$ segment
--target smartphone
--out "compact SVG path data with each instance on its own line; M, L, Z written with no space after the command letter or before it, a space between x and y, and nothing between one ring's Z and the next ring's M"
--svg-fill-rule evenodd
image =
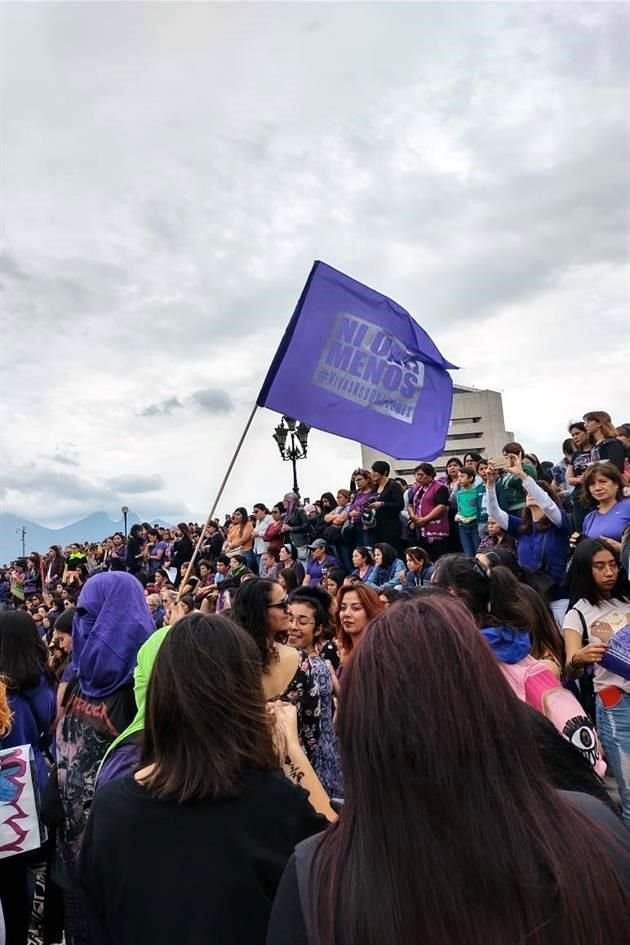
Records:
M506 470L512 467L507 457L502 456L495 459L491 459L490 462L496 470Z

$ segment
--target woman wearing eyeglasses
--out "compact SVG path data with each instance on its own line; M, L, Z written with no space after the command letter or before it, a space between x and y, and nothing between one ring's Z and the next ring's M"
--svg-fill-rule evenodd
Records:
M372 499L374 492L374 486L369 472L365 469L360 468L355 470L352 477L355 487L355 491L351 502L348 507L348 519L355 526L354 545L364 546L372 543L368 532L362 528L361 517L363 511L368 502Z
M263 668L263 687L267 701L285 701L296 706L300 741L310 761L319 742L321 710L319 688L306 651L302 649L298 650L279 641L286 639L290 629L288 600L284 589L279 583L256 577L242 584L235 595L231 612L232 619L248 632L257 644L261 656Z
M571 574L572 599L577 602L566 614L563 627L568 677L579 678L587 671L593 671L593 683L596 695L597 728L609 763L616 778L622 803L624 823L630 828L630 665L628 661L628 638L630 634L630 584L620 565L618 554L607 540L588 539L579 543L573 558Z
M321 709L320 736L312 761L313 767L328 796L334 798L343 798L343 786L340 761L333 721L333 697L339 685L332 664L327 658L328 647L334 648L334 644L325 642L325 636L332 632L331 596L320 587L304 587L296 590L289 596L289 645L307 653L318 683Z

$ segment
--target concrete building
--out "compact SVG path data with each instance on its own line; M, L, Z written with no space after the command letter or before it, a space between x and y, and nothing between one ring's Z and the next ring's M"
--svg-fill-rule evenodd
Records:
M495 391L455 386L452 415L443 454L432 463L440 473L444 471L449 458L456 456L463 460L466 453L470 451L477 451L487 458L493 458L501 455L502 446L514 438L514 434L506 430L504 418L501 394ZM413 476L413 469L424 457L404 459L388 457L369 447L362 446L362 465L368 469L376 459L385 459L390 463L392 477L399 476L411 480Z

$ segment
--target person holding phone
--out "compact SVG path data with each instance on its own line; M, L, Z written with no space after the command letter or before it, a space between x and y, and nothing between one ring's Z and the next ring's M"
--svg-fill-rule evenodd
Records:
M548 600L556 621L561 626L568 604L568 599L563 586L569 547L570 522L567 515L560 507L549 485L541 481L536 482L527 471L519 457L510 454L510 477L520 481L526 497L526 506L522 516L507 513L499 504L496 471L492 463L487 469L487 504L489 516L503 529L517 540L517 557L520 565L531 570L536 580L537 588Z
M525 461L525 452L523 446L517 442L510 442L503 447L502 458L492 461L492 466L502 474L496 480L496 495L500 508L509 514L516 514L526 507L526 494L520 477L515 474L513 467L513 458L521 463L523 471L534 481L538 478L536 470L533 466Z

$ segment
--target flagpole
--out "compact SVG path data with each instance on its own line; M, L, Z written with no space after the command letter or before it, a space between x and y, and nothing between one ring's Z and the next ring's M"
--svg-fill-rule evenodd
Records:
M180 584L180 589L177 596L177 601L179 601L181 596L181 589L186 586L187 581L192 571L199 552L208 527L213 518L237 459L245 439L249 431L258 407L255 402L235 449L217 493L206 521L200 535L190 561L185 575Z

